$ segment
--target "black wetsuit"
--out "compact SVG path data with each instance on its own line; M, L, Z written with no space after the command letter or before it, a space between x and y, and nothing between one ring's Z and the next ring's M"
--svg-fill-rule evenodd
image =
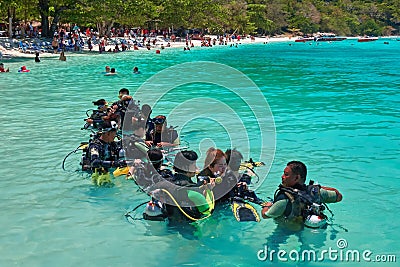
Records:
M98 138L89 143L88 152L89 152L90 164L92 169L103 167L107 172L109 168L114 167L115 163L114 162L118 160L118 147L117 143L113 142L111 143L107 143L102 140Z

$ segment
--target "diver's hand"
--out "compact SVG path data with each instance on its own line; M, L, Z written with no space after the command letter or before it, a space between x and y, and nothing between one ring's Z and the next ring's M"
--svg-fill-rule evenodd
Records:
M145 144L150 147L153 146L153 141L145 141Z
M247 190L248 188L247 183L243 182L238 182L237 185L238 188L241 187L244 189L242 190Z
M161 143L157 143L157 147L170 147L175 145L167 142L159 142Z
M261 211L261 214L264 219L270 218L269 217L265 215L271 207L274 204L271 202L265 202L261 204L263 207Z
M210 180L209 185L211 189L215 187L216 183L216 178L211 178L210 176Z
M336 202L340 202L341 201L343 197L341 193L335 188L325 186L321 186L322 189L329 191L334 191L336 194Z

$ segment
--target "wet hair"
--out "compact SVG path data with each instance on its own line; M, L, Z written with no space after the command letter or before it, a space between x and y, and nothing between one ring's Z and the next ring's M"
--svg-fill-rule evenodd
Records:
M115 71L115 68L111 68L110 72L113 73L115 73L116 69Z
M119 90L119 94L122 94L129 95L129 90L127 88L123 88Z
M225 154L222 150L214 148L215 147L211 147L207 150L204 166L204 168L213 167L214 167L217 162L218 161L222 158L225 158L226 160L226 156Z
M141 113L143 118L148 119L148 118L152 112L152 109L150 105L146 104L144 104L143 106L142 104Z
M234 171L238 171L240 167L241 162L243 159L243 155L238 151L234 148L235 149L227 149L225 153L226 157L227 163L230 169Z
M104 99L100 99L96 101L93 101L92 103L97 106L106 105L107 103L108 102Z
M289 166L294 174L296 175L300 175L300 176L304 183L306 180L307 172L307 168L305 164L299 161L291 161L287 163L287 166Z
M198 156L196 152L191 150L185 150L177 153L174 160L174 167L175 172L180 173L184 173L191 172L191 170L189 170L190 165L194 163L198 158Z
M99 128L101 128L103 132L115 131L115 133L118 129L118 125L116 121L110 120L106 120L101 123L101 127Z
M153 166L156 170L160 169L160 168L162 164L163 159L163 155L161 150L157 148L152 148L154 149L149 149L147 152L149 159Z

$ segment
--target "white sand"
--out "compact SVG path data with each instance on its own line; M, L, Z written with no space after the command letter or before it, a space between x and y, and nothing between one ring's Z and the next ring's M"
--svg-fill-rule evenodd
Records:
M255 39L245 38L239 41L235 40L227 44L247 44L256 43L277 42L281 42L294 41L295 38L284 37L274 38L276 37L269 38L265 38L255 37ZM3 59L10 58L18 57L27 58L34 58L36 54L32 53L24 53L18 50L18 48L11 49L7 49L3 47L0 42L0 49ZM155 46L152 45L150 50L144 47L140 47L139 50L146 51L153 53L157 50L161 50L161 45L164 45L165 49L182 48L186 46L185 41L181 42L170 42L171 47L166 47L168 42L157 42ZM54 53L40 52L40 57L59 57L59 53L55 54ZM76 56L83 55L81 52L67 51L64 53L68 56ZM201 40L192 40L194 47L201 47ZM98 45L94 45L91 53L98 53ZM106 47L106 51L110 49L113 50L115 45L110 45ZM83 51L89 52L86 46ZM216 38L216 36L208 36L212 38ZM131 51L133 51L133 47L131 47ZM87 53L83 54L87 56ZM3 38L3 43L5 42ZM217 41L217 46L219 46Z

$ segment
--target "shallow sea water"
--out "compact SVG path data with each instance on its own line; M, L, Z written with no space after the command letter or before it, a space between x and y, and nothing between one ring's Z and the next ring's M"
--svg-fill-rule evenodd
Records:
M44 57L39 65L30 60L3 61L13 72L0 74L0 102L5 110L0 114L2 147L0 173L1 202L0 266L255 266L296 264L305 266L366 265L361 253L370 249L369 259L376 260L375 256L390 255L400 256L398 227L396 211L399 205L400 175L398 154L400 146L400 74L400 41L388 38L389 45L381 39L370 43L358 43L354 40L322 44L278 43L243 45L233 47L196 48L185 52L179 49L163 50L160 54L132 51L119 54L68 56L66 62ZM267 156L260 159L267 163L267 168L259 168L260 182L254 185L260 197L272 197L279 183L282 170L289 160L301 160L308 165L308 178L339 189L344 197L343 202L329 205L334 214L332 226L317 230L307 229L295 234L280 231L272 220L263 220L259 223L237 223L228 207L218 209L210 219L189 225L178 225L140 220L129 223L123 214L149 199L131 182L118 177L113 188L96 188L87 176L75 171L79 166L79 153L68 158L65 172L61 167L62 159L82 141L88 141L89 133L81 130L86 110L92 108L91 101L101 98L114 101L121 87L129 88L132 94L153 75L178 64L203 61L203 68L198 67L198 73L208 74L214 62L224 64L243 73L256 84L267 101L272 112L276 135L269 138L269 142L276 143L276 153L269 147ZM218 85L218 81L229 79L230 75L216 74L214 84L193 83L180 86L161 96L152 115L176 113L168 122L177 125L184 140L201 155L212 144L223 149L228 148L230 135L239 133L237 141L244 146L251 145L250 155L258 159L260 129L255 126L256 120L248 105L258 97L246 93L240 98ZM324 260L293 260L304 251L314 251ZM118 76L105 78L101 73L106 65L117 68ZM272 249L286 252L279 261L277 253L261 261L267 245L269 255ZM348 250L358 250L362 259L345 261ZM194 118L193 108L205 111L206 118ZM25 64L32 73L19 74L15 70ZM142 73L138 75L131 74L132 66L138 66ZM239 121L245 126L245 130L226 126L235 125ZM166 84L173 84L177 77L166 77ZM161 87L154 86L154 95L160 94ZM264 105L266 117L259 120L268 120L269 110ZM397 266L387 261L383 266ZM322 254L324 250L331 251L331 255ZM189 75L183 71L178 76ZM227 106L232 110L225 114ZM214 116L212 124L208 118ZM139 207L137 217L142 214ZM197 99L194 105L189 101Z

